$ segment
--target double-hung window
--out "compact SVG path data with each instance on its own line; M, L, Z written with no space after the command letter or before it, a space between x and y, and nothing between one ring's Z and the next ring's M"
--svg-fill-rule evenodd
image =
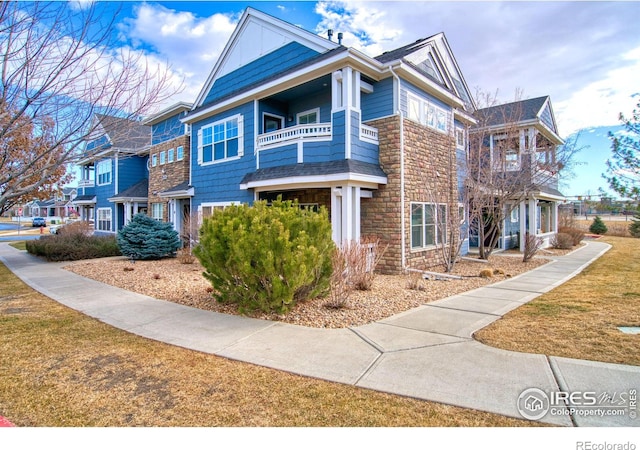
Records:
M164 209L165 203L152 203L152 218L156 220L161 221L164 219Z
M167 151L167 157L168 163L170 163L174 162L174 152L175 152L173 148L172 148Z
M184 156L184 150L183 146L178 146L176 149L176 160L179 161L183 160Z
M447 225L447 206L444 204L420 203L411 203L411 249L419 249L446 243Z
M97 185L106 185L111 183L112 177L112 163L110 159L104 160L97 163L97 169L96 167L97 175Z
M200 164L208 164L220 161L241 157L243 153L243 144L242 115L238 115L225 119L203 127L198 132L198 154Z

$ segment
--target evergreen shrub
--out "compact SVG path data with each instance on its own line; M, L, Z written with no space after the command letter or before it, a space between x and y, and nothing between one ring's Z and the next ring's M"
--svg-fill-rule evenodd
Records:
M175 256L176 251L180 248L181 244L178 234L173 228L171 223L162 222L152 218L144 214L136 214L129 223L118 232L117 237L118 245L122 254L133 259L140 260L152 260Z
M640 238L640 213L638 213L632 218L632 222L629 226L629 231L632 237Z
M218 302L238 304L240 312L259 310L266 312L286 313L298 302L327 293L332 269L331 257L335 247L331 235L331 226L326 209L322 208L317 212L299 206L296 202L284 201L279 198L270 205L263 201L257 201L252 205L233 205L221 210L215 210L212 216L204 219L200 232L200 240L193 252L205 269L204 275L213 285L212 295Z
M602 235L606 233L607 231L607 227L600 217L596 216L590 226L589 230L590 232L595 234Z

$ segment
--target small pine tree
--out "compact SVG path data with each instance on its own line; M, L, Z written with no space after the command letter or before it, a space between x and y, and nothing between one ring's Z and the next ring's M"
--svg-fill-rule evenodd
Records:
M596 216L590 226L589 231L594 234L602 235L606 233L607 231L607 227L599 216Z
M629 225L629 229L631 236L638 238L640 238L640 213L639 211L632 219L633 222Z
M172 227L171 223L165 223L154 219L144 214L137 214L133 218L127 225L118 232L117 237L118 245L122 254L133 259L146 260L160 259L166 257L173 256L181 244L177 233Z

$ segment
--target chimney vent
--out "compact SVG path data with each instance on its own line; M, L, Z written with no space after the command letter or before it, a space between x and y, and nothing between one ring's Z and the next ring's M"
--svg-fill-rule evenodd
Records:
M340 31L337 35L338 39L338 44L341 45L342 45L343 35L342 31L341 33Z
M333 30L331 29L330 28L327 32L328 38L331 42L333 34Z

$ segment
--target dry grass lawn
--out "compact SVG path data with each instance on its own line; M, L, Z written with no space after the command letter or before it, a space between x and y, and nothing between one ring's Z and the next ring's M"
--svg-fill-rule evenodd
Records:
M613 244L612 249L571 280L550 292L515 310L475 335L478 340L492 346L510 350L606 362L640 365L640 335L625 334L618 330L617 326L640 326L640 239L617 237L603 237L604 241Z
M411 399L303 377L233 361L144 339L106 325L67 308L30 289L0 263L0 414L19 426L51 427L180 426L340 426L407 426L536 426L540 424L497 415Z

